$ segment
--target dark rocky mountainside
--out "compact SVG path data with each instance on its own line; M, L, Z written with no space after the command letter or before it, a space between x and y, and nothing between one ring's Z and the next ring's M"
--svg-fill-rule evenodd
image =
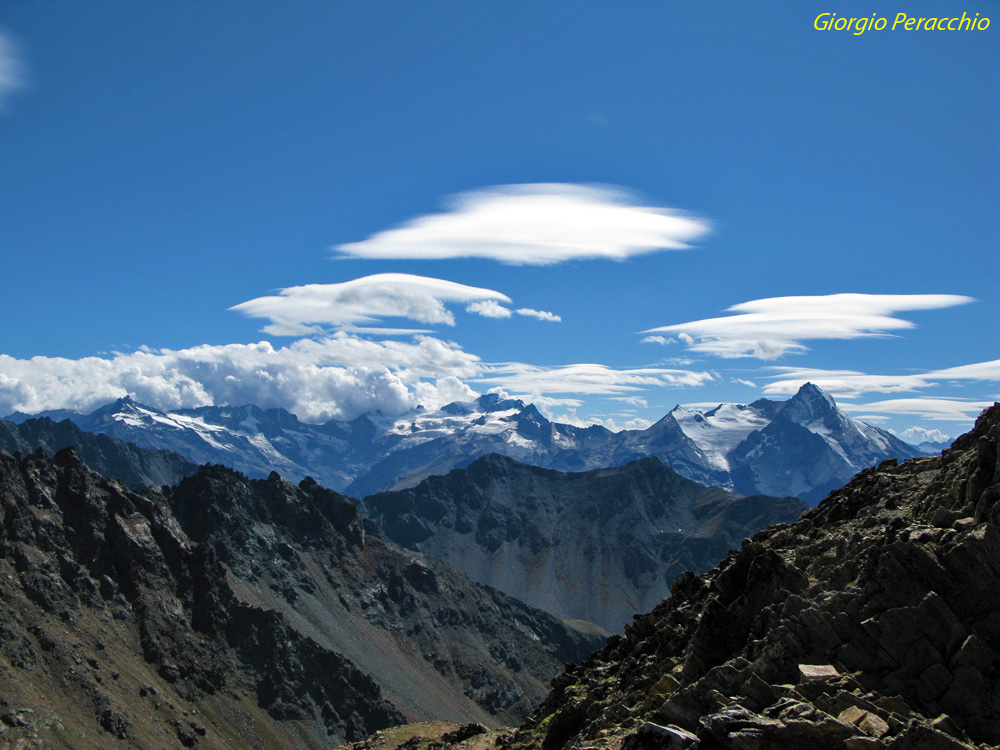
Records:
M164 449L143 448L99 433L86 432L67 419L57 422L47 418L23 420L19 423L0 420L0 449L11 453L20 452L26 455L42 447L50 456L67 447L73 448L86 464L101 475L117 477L133 488L175 484L185 477L194 474L198 467L175 452Z
M627 748L700 748L704 750L763 750L767 748L939 750L1000 746L1000 404L983 413L973 430L938 457L919 458L866 470L793 524L761 531L705 576L683 575L674 582L671 597L610 641L606 647L553 681L553 691L529 721L503 743L509 748L617 748L628 734Z
M468 467L422 481L416 488L370 496L362 501L362 511L380 525L388 537L399 544L448 561L475 581L487 584L564 619L591 622L610 632L619 632L635 613L647 611L668 594L670 582L684 570L707 571L745 538L774 523L793 521L808 507L798 499L739 495L691 482L652 457L622 467L575 473L536 468L495 454L478 459Z
M327 747L403 721L433 717L493 724L517 720L544 695L544 684L563 663L585 655L595 640L567 630L554 618L471 582L444 564L395 547L363 520L349 500L308 480L296 487L274 476L255 482L221 466L204 467L176 487L137 493L90 470L71 449L49 458L41 450L24 458L0 454L0 746L29 748L192 747Z

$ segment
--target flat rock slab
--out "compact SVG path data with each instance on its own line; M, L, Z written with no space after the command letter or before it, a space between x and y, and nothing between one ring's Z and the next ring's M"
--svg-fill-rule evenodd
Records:
M823 680L830 680L839 678L841 676L838 670L831 665L815 665L799 664L800 682L809 682Z

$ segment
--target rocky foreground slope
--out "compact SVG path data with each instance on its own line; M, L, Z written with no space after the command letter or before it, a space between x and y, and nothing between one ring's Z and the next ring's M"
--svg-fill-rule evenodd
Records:
M646 612L668 595L671 581L684 570L707 571L745 538L774 523L794 521L808 506L793 497L743 496L690 481L652 457L620 467L571 473L533 467L496 454L478 459L468 467L426 479L415 488L370 496L361 503L362 512L377 522L389 538L401 545L445 560L478 582L487 584L565 620L587 621L609 632L620 632L637 612Z
M329 747L390 725L431 717L491 724L520 720L543 695L546 681L568 660L577 659L597 645L594 639L567 630L561 623L498 592L476 586L446 565L392 545L343 497L308 480L295 487L274 474L266 480L250 480L224 467L207 466L175 487L137 493L90 470L71 449L49 458L41 451L26 457L0 452L0 748Z
M407 743L407 748L502 747L508 750L586 748L737 750L799 749L818 750L953 750L1000 747L1000 405L993 406L944 454L866 470L792 525L777 526L755 535L708 575L678 577L671 597L583 662L553 680L553 690L527 723L510 733L462 733ZM376 736L361 747L389 748Z

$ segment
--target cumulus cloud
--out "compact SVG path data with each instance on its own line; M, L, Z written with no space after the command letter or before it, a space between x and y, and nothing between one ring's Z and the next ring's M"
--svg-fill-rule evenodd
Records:
M303 336L322 332L327 327L341 327L375 323L385 318L402 317L423 323L455 325L454 315L445 306L445 302L489 302L498 309L498 302L511 302L510 298L498 291L468 286L439 279L399 273L384 273L335 284L312 284L281 289L278 295L256 298L229 308L251 317L267 319L272 322L262 330L273 335Z
M929 420L962 422L967 423L972 421L982 410L992 405L991 401L979 401L950 398L899 398L864 404L840 404L841 408L849 412L869 412L881 414L914 416Z
M547 311L536 310L531 308L520 308L515 311L518 315L535 318L542 321L555 322L561 322L561 316Z
M937 443L946 442L951 442L952 438L948 435L937 429L928 429L918 426L916 427L911 427L901 432L889 430L905 441L917 445L924 442L933 442Z
M341 333L323 340L304 339L279 349L264 341L256 344L205 345L181 350L140 350L132 353L77 359L37 357L25 361L0 354L0 414L21 411L29 413L60 408L86 412L127 394L148 405L161 409L247 403L287 409L306 421L324 421L331 418L351 418L374 409L397 415L421 404L433 408L475 396L464 381L480 372L480 360L455 344L424 336L411 342L373 341Z
M658 368L616 369L597 364L576 364L554 367L543 367L520 363L484 365L484 374L472 382L491 383L502 383L505 388L522 393L573 393L591 395L625 395L651 387L685 387L698 386L714 379L710 373Z
M727 358L750 357L767 360L776 359L789 352L801 352L808 349L802 341L820 339L853 339L888 336L888 332L914 328L913 322L893 316L899 312L945 308L975 301L967 296L939 294L889 295L845 293L821 296L803 296L768 298L741 303L728 308L734 315L654 328L641 332L647 334L673 333L691 349Z
M20 60L16 42L0 27L0 110L2 110L5 98L11 93L22 87L24 82L24 76L23 65Z
M334 250L341 255L373 259L417 259L486 258L510 264L548 265L576 259L608 258L618 260L653 251L683 249L708 231L709 223L673 209L643 205L626 191L616 188L553 183L497 186L454 196L446 212L418 217L399 227L380 232L363 241L339 245Z

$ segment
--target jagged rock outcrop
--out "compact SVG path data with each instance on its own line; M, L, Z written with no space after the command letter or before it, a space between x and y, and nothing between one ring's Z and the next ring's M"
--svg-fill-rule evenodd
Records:
M71 449L49 458L41 451L22 458L0 452L0 743L13 747L321 747L364 736L380 728L440 712L458 720L508 721L526 712L563 661L579 657L593 641L570 632L551 617L473 584L443 564L396 548L364 521L347 499L306 480L299 488L273 476L256 482L223 467L205 467L178 486L137 493L90 470Z
M197 466L171 450L140 447L99 433L86 432L67 419L57 422L47 418L24 420L18 423L0 420L0 450L29 454L40 448L51 455L65 448L73 448L87 465L101 475L117 477L134 489L153 486L172 485L197 472Z
M570 473L529 466L493 453L444 476L428 478L415 488L373 495L362 501L362 511L378 523L393 542L446 560L474 580L489 585L566 620L586 621L610 632L620 632L635 613L649 610L669 593L670 582L684 570L708 571L745 538L773 523L793 521L808 507L798 499L738 495L690 481L652 457L622 467Z
M696 747L706 750L754 750L767 748L941 750L1000 746L1000 404L983 413L973 430L938 457L917 458L898 465L894 460L863 472L792 525L777 526L757 534L706 576L682 575L673 584L672 597L608 642L605 648L553 680L553 690L527 724L502 741L507 748L618 748L628 736L627 747Z

